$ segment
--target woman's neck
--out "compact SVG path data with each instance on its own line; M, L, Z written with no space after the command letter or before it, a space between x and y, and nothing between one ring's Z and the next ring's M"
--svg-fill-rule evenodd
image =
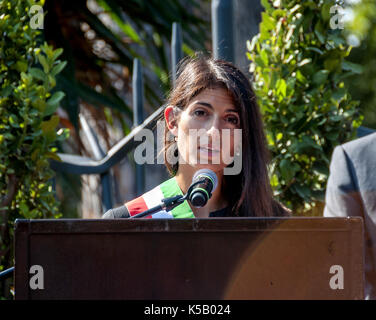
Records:
M223 197L222 193L223 171L217 172L216 173L218 180L218 184L215 190L205 206L201 208L194 207L188 202L193 212L196 217L201 218L208 217L209 213L223 208L227 206L227 200ZM193 175L198 169L186 164L180 165L177 173L175 177L180 188L184 194L188 191L188 189L192 182Z

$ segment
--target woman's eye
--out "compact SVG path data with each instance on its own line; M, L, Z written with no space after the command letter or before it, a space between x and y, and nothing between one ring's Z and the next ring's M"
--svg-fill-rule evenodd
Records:
M235 125L236 125L240 122L239 121L237 117L229 117L228 116L227 121Z
M206 115L206 112L203 110L195 110L194 113L194 115L198 116L202 116Z

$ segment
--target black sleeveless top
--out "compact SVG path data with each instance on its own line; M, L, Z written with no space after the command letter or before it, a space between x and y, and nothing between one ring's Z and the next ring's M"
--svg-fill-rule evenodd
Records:
M231 217L231 212L230 207L226 207L215 211L210 212L209 217Z

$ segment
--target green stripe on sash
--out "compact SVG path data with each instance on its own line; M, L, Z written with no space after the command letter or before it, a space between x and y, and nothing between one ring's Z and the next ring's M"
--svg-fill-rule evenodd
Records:
M166 198L178 195L183 195L183 194L177 182L175 177L174 177L167 180L160 185L161 190L163 194L164 198ZM176 207L171 211L174 218L195 218L195 217L186 199L183 203Z

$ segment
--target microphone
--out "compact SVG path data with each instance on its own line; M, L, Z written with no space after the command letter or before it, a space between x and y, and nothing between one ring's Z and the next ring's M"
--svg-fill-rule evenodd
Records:
M209 169L201 169L196 172L193 177L191 186L190 186L186 195L178 195L168 198L162 199L161 204L133 216L130 215L128 208L124 205L107 211L102 217L102 219L131 218L139 218L153 214L163 210L169 211L179 205L187 199L194 207L203 207L211 197L218 184L218 179L215 173Z
M208 169L202 169L197 171L194 175L192 179L192 183L188 193L188 199L194 207L202 207L206 205L207 201L211 198L212 194L216 188L218 183L218 179L216 175L212 170ZM197 182L202 181L201 184Z

